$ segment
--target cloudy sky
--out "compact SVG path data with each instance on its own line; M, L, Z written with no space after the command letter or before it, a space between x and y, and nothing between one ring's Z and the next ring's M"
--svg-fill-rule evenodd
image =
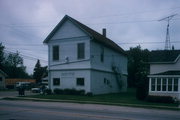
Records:
M27 71L32 74L37 59L40 59L42 66L47 65L47 46L43 45L43 41L51 31L57 24L66 14L72 17L95 30L101 33L103 27L107 29L107 37L108 37L119 45L124 49L127 50L131 47L139 45L144 49L146 48L150 50L164 49L166 33L167 21L157 21L170 15L177 14L170 22L170 36L171 44L174 45L175 49L180 49L180 0L0 0L0 40L6 48L6 52L14 52L19 51L21 55L24 59L24 63L27 67Z

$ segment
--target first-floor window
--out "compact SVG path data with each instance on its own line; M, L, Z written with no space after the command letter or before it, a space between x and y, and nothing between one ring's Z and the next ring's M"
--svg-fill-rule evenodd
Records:
M174 91L178 91L178 78L174 78Z
M53 85L57 85L55 86L60 85L60 78L53 78Z
M166 83L166 78L163 78L162 81L162 91L166 91L167 81Z
M84 86L84 78L77 78L76 81L77 86Z
M172 78L168 78L168 91L172 91Z
M161 78L157 78L157 91L161 91Z
M158 78L151 78L151 91L178 91L178 83L179 85L178 80L180 78L172 78L174 77L170 78L171 77L167 78L169 77L165 78L160 78L156 77Z
M151 91L155 91L155 78L151 78Z

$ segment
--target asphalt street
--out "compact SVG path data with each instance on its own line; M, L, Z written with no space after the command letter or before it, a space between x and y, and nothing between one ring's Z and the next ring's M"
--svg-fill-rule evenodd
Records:
M23 101L16 101L0 100L0 119L3 120L180 120L180 112L178 111L163 110L151 109L138 108L126 107L115 106L105 105L83 104L71 103L49 102L45 102Z

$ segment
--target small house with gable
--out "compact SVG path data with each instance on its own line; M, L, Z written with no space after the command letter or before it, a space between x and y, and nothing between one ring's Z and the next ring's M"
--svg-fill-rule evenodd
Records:
M155 50L157 51L152 51L150 55L150 75L148 76L149 78L149 95L164 96L171 96L175 98L180 100L180 50Z

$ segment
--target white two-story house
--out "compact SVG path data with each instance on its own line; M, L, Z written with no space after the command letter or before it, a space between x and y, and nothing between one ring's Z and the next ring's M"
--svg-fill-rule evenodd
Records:
M48 65L49 71L48 75L49 79L49 86L52 90L56 88L63 89L69 88L70 89L85 90L86 93L90 92L94 94L114 93L117 92L126 91L127 87L127 59L125 51L115 43L106 37L106 32L104 28L104 35L102 35L76 20L66 15L58 24L47 37L43 42L48 45Z
M152 51L150 55L150 75L148 76L149 78L149 95L164 96L171 96L180 100L180 50L158 50L156 51Z

